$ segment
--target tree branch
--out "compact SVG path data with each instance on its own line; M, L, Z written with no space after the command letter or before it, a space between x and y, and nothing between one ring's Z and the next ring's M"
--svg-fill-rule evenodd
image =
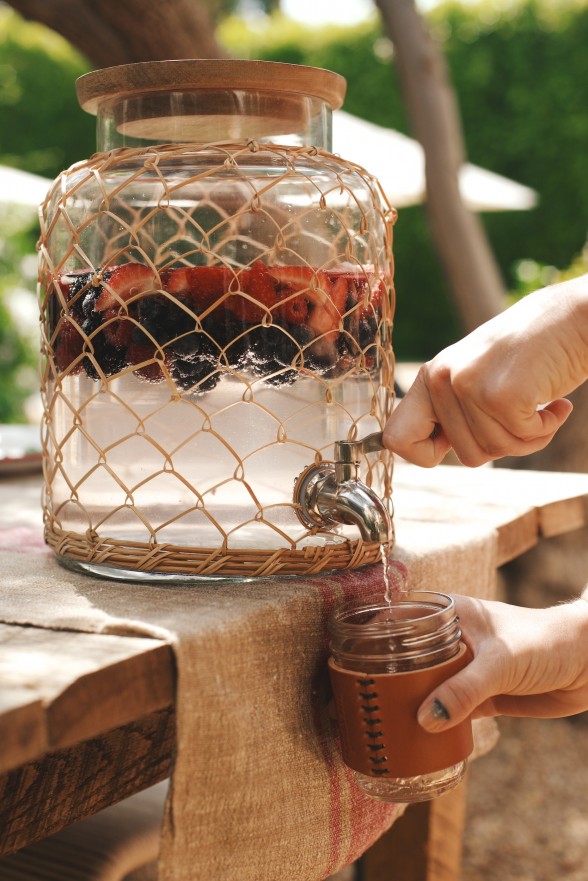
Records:
M10 0L10 5L24 17L41 23L61 34L99 68L140 61L188 58L218 58L227 56L215 38L212 19L207 4L196 0L169 0L154 2L143 0Z
M458 172L464 161L465 150L458 107L443 54L433 40L415 6L414 0L376 0L388 34L394 45L396 66L414 134L424 148L427 188L427 207L439 253L446 270L463 323L467 332L505 308L505 292L498 268L479 218L468 210L461 199L458 182Z

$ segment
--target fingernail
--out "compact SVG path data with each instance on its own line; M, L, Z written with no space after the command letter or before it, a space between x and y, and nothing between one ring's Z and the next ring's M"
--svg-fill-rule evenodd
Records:
M426 730L432 732L439 731L446 727L446 723L450 720L450 715L444 704L436 697L434 700L419 710L417 718L420 725Z

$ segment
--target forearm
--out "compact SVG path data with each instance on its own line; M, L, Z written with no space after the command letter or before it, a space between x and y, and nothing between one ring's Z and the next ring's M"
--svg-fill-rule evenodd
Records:
M566 396L588 379L588 274L577 279L536 291L442 352L422 367L413 385L389 419L384 432L384 441L389 448L416 464L430 466L438 463L452 446L464 465L474 466L508 455L527 455L545 447L570 414L572 407Z
M540 290L518 302L513 309L520 309L523 317L527 322L530 355L541 363L545 356L548 369L551 360L551 370L544 371L545 377L549 374L551 386L544 391L547 396L540 403L569 394L588 378L588 274ZM510 309L500 317L508 320Z
M576 603L579 607L582 612L586 612L585 613L588 618L588 583L576 601ZM588 643L587 645L587 652L588 650Z

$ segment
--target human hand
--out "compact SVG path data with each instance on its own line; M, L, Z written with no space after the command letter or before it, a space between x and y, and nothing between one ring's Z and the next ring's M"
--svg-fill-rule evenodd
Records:
M433 732L449 729L469 716L475 718L500 715L540 717L561 717L588 710L588 601L584 599L546 609L531 609L456 595L456 604L464 640L473 654L473 660L462 670L439 686L422 704L418 713L418 722L427 730Z
M444 350L421 368L415 382L393 412L384 430L383 439L386 446L414 464L428 467L438 464L452 447L463 465L476 466L507 455L527 455L545 447L570 414L573 406L565 397L588 377L588 280L586 276L535 292L480 327L460 341Z

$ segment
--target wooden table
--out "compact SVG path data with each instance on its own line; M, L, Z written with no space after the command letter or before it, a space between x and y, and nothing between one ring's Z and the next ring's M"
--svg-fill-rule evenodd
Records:
M174 657L170 645L155 639L58 631L0 623L0 853L9 853L169 776L174 742ZM430 536L431 547L438 549L462 528L476 520L497 531L496 565L502 565L532 547L543 537L556 536L588 524L588 475L517 472L485 467L477 470L446 466L427 471L399 464L394 479L398 551L409 555L417 537ZM364 881L383 881L389 877L390 858L403 867L402 881L448 881L459 878L460 828L464 820L464 787L440 799L411 808L364 857ZM0 485L0 521L17 529L40 524L39 477L5 478ZM12 589L4 579L0 588L0 621L6 621L1 601ZM453 833L447 836L447 822Z

